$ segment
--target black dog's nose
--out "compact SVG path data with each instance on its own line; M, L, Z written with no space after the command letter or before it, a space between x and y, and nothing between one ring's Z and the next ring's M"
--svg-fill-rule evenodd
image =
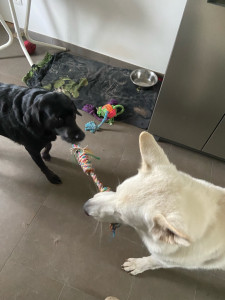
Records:
M85 133L82 131L81 131L77 133L76 132L75 137L76 141L82 141L85 137Z

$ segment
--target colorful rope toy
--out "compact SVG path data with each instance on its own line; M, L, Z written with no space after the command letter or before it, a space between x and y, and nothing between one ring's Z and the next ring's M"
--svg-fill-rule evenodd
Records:
M107 120L111 126L114 121L114 117L118 116L124 112L124 108L123 106L118 104L116 105L112 105L108 103L109 104L107 104L103 106L98 107L97 111L97 115L100 117L105 117L106 113L107 115ZM120 110L118 113L117 110L120 109Z
M95 173L95 169L94 169L90 160L89 156L91 156L97 159L101 159L93 154L87 147L83 148L80 147L80 146L73 144L71 150L71 152L74 156L76 160L81 167L84 173L90 176L100 192L110 191L110 188L108 187L104 187L102 183L100 182ZM120 227L120 224L118 223L112 223L111 225L110 223L110 228L113 234L113 237L115 237L115 232L116 228Z
M103 118L100 124L98 125L96 125L96 123L92 121L91 121L85 124L85 130L94 133L102 126L102 124L108 121L110 125L112 125L114 121L114 117L115 117L123 113L124 112L124 108L123 106L118 104L114 105L115 101L113 98L110 102L103 106L98 107L97 110L97 116L94 111L94 107L91 105L85 106L84 105L83 110L88 112L94 116L99 120L99 117L103 117ZM118 111L119 108L119 113Z

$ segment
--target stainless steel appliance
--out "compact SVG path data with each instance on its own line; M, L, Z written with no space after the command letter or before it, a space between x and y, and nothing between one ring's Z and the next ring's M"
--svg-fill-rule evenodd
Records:
M150 123L149 131L154 134L165 139L202 151L215 156L225 159L225 53L225 0L209 0L188 0L186 5L181 23L172 53L164 79Z

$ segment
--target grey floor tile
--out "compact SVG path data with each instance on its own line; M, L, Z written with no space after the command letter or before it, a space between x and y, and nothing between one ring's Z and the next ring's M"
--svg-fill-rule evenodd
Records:
M49 184L47 185L42 175L33 163L23 148L8 140L0 136L0 155L1 159L0 164L1 165L0 172L0 229L0 270L3 265L24 233L27 229L32 221L44 200L44 199L48 192Z
M216 159L212 159L212 165L211 182L222 187L225 187L225 162Z
M4 267L0 274L0 299L3 300L41 300L57 300L63 287L63 284L56 281L48 278L42 275L41 276L37 274L28 268L25 267L20 264L9 262Z
M140 161L141 161L139 157L136 158L138 159L131 164L129 159L125 158L126 159L122 158L121 159L118 164L112 171L116 178L116 186L118 185L128 178L137 174L138 170L138 169L140 166Z
M135 299L144 300L168 300L181 299L190 300L194 299L195 292L196 286L196 281L190 277L183 274L178 270L153 270L142 274L138 277L136 277L130 294L129 300L137 300Z
M173 147L172 144L165 142L158 142L158 143L162 148L167 156L169 157Z
M108 224L104 225L95 232L96 223L91 219L78 212L75 216L73 213L66 215L53 210L43 207L23 238L14 251L11 257L12 261L19 263L34 270L40 274L44 274L50 278L57 280L75 288L83 290L89 294L98 295L108 295L117 294L121 299L129 292L131 277L120 269L121 264L129 257L139 257L144 255L143 248L137 243L125 239L119 234L113 239L111 233L108 228Z
M169 160L176 165L177 169L197 178L202 179L209 181L211 180L212 159L206 156L190 150L180 147L173 145L171 145L171 149L168 153Z
M102 298L93 296L79 290L69 287L65 286L63 289L61 294L58 300L77 300L75 299L84 300L101 300L99 299L105 300Z
M0 270L4 264L23 235L26 231L40 207L40 204L31 199L25 199L18 197L14 194L12 196L1 190L0 193L0 246Z
M224 279L219 278L215 276L209 276L211 275L211 271L207 272L208 271L201 271L200 274L198 282L197 280L197 284L195 300L220 300L225 299L225 290Z
M7 193L14 194L20 197L28 198L28 197L32 198L33 197L36 201L43 202L51 186L43 174L33 161L28 153L23 146L17 144L4 137L0 136L0 147L1 165L0 174L1 182L4 183L5 187L8 187ZM20 193L16 193L19 188ZM35 197L32 196L35 194Z
M225 281L225 271L223 270L213 270L210 272L213 277L218 278Z

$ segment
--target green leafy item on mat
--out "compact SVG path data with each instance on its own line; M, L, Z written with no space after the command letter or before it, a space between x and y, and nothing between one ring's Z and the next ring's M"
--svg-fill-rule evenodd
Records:
M38 70L42 68L52 59L53 55L51 55L51 54L47 52L43 60L42 59L39 63L32 65L31 69L22 79L22 81L26 83L29 79L33 77L34 73L38 71Z
M44 88L48 90L53 90L51 89L60 90L65 94L70 97L77 98L79 95L79 89L83 86L87 86L88 84L88 82L86 78L81 78L79 82L79 84L68 77L63 77L61 78L60 78L53 83L51 84L49 84L43 87Z
M79 89L83 86L87 86L89 81L85 78L80 78L79 83L74 81L68 77L60 77L59 79L52 83L46 84L48 85L43 86L44 89L49 90L57 90L61 91L68 96L71 97L77 98L79 95ZM35 73L39 71L42 68L49 63L49 62L53 57L53 55L47 52L43 60L38 63L33 65L30 71L22 78L23 82L27 83L27 81L33 77Z

